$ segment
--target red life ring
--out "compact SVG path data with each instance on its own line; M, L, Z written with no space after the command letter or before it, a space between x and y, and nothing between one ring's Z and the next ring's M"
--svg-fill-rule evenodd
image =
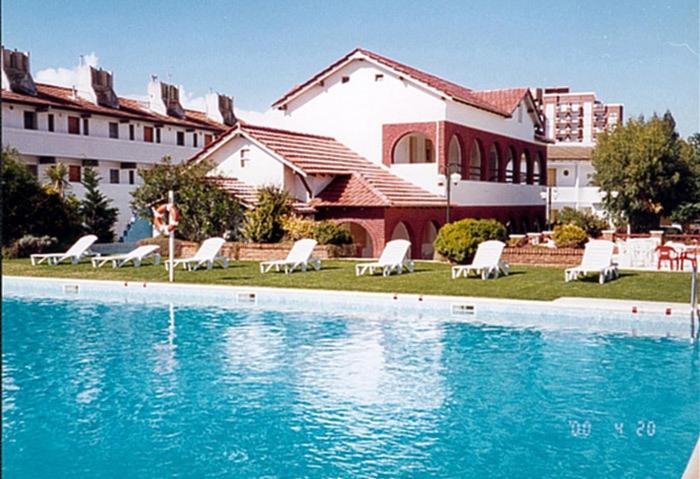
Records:
M166 234L175 231L179 223L180 215L179 211L175 205L171 204L164 204L153 210L154 218L153 225L159 233ZM166 212L168 215L168 221L167 225L163 222Z

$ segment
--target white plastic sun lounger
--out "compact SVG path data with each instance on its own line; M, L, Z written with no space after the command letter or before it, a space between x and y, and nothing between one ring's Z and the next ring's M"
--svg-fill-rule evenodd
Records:
M99 239L94 235L86 235L77 240L65 253L33 254L30 257L32 266L37 265L45 261L50 265L57 265L66 260L70 260L72 264L78 264L81 258L89 254L89 248Z
M175 259L172 265L175 269L178 265L183 265L184 268L190 271L197 270L199 267L204 266L211 270L215 263L219 263L223 268L227 268L229 264L229 258L218 254L226 241L222 238L215 237L204 240L193 257ZM170 267L170 260L165 260L165 267L167 271Z
M599 275L599 283L602 284L606 281L612 279L616 279L619 275L617 267L612 261L614 245L611 241L603 240L590 240L585 246L584 254L580 265L576 267L565 270L565 281L567 282L578 279L590 273Z
M306 271L309 265L312 265L317 272L320 269L321 263L319 259L311 257L314 249L318 241L311 239L302 239L295 242L288 254L286 259L260 262L260 272L263 273L269 272L273 267L278 273L282 268L286 274L293 272L296 268L300 268L302 272Z
M141 263L148 258L152 258L154 266L160 264L161 257L158 251L160 247L156 245L148 245L144 246L140 246L128 253L103 256L92 258L92 265L95 269L101 267L110 261L113 268L120 268L129 262L133 262L134 267L140 267Z
M462 275L466 278L473 271L484 280L492 277L497 278L501 272L505 275L509 275L509 265L500 259L505 245L502 241L492 240L480 243L471 264L467 265L459 265L452 267L452 279L455 279Z
M378 261L369 263L357 264L355 268L356 276L360 276L368 272L373 275L376 270L381 270L383 276L388 276L395 271L400 275L406 268L409 272L413 272L414 266L414 262L407 258L411 244L408 240L394 240L387 243Z

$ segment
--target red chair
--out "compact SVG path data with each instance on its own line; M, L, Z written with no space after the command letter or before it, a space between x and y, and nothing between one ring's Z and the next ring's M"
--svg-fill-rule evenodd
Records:
M655 249L658 255L657 268L660 271L663 262L667 262L671 270L678 269L679 257L675 249L669 246L659 246Z
M680 271L684 271L684 265L686 261L690 262L692 267L695 268L697 267L697 250L693 249L694 250L687 250L682 252L678 261Z

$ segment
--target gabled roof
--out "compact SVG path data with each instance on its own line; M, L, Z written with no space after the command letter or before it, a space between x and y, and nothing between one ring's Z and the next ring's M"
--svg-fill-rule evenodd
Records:
M159 114L149 110L139 101L122 97L118 98L118 108L111 108L95 104L74 94L74 89L47 84L37 83L37 96L5 90L1 90L0 97L3 102L11 102L37 106L57 108L84 113L97 114L131 120L137 120L181 126L188 128L198 128L211 130L216 133L223 131L227 126L211 120L204 113L191 110L185 110L186 115L184 119Z
M444 206L444 199L394 175L386 169L367 160L331 137L240 123L219 138L207 148L194 157L192 161L204 159L208 153L238 135L244 136L258 143L282 162L291 166L305 175L329 175L336 176L311 204L315 205L372 206Z
M354 59L359 58L365 58L379 63L428 87L438 91L456 101L506 117L510 117L518 102L528 93L526 88L521 88L481 92L473 90L420 70L401 63L365 49L357 48L346 55L339 60L301 84L294 87L275 102L272 106L277 107L284 105L298 94ZM514 107L512 103L518 94L520 95ZM502 98L493 93L503 91Z
M580 146L555 144L557 145L549 145L547 148L547 157L549 161L554 160L568 160L591 161L594 148L593 146Z
M236 178L230 177L212 176L207 178L208 181L234 196L245 206L254 206L257 202L257 189L253 186L246 183Z

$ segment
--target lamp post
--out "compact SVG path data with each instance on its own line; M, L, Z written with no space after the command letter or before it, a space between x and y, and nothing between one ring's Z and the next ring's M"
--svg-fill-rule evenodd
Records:
M454 180L455 184L459 182L461 178L461 163L448 163L446 166L446 174L444 175L446 183L446 224L450 223L451 219L450 213L451 203L451 185Z
M558 193L553 186L546 185L546 191L540 192L540 197L545 200L546 204L546 227L549 231L551 229L552 217L552 205L553 199L557 199Z

